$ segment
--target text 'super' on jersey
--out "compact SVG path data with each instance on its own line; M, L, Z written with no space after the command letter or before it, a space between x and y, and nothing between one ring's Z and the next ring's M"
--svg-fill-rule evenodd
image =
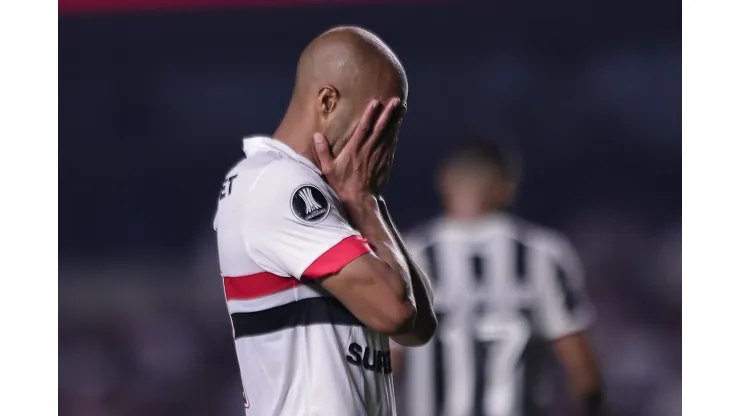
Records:
M227 303L233 326L235 343L245 396L246 415L263 416L393 416L395 409L388 338L365 327L336 299L315 284L316 279L336 273L351 261L371 251L365 240L349 225L334 192L323 180L316 166L281 142L267 137L252 137L244 140L245 158L227 174L221 190L214 226L217 232L219 259Z
M439 328L433 340L422 348L407 349L404 397L408 416L540 416L547 401L542 377L547 342L586 329L593 319L592 308L585 294L583 272L577 255L567 240L556 233L506 214L493 214L480 220L467 222L439 219L409 235L406 241L413 256L432 278L436 298L434 307L439 321Z

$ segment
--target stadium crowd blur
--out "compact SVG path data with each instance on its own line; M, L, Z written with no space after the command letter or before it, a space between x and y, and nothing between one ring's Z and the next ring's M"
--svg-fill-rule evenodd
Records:
M60 278L59 403L62 416L243 415L237 367L218 269L211 221L223 173L241 157L241 136L273 131L289 98L296 56L308 40L330 26L345 22L365 26L381 35L404 61L410 80L409 112L404 125L387 199L398 224L406 230L440 212L433 186L435 162L468 131L515 143L525 158L525 175L515 212L562 231L573 240L586 266L589 291L599 315L592 336L600 358L613 415L681 415L681 20L678 6L663 0L596 6L581 0L523 3L508 1L459 5L338 6L68 14L60 0L59 64L60 152ZM553 415L570 415L567 399L558 399Z

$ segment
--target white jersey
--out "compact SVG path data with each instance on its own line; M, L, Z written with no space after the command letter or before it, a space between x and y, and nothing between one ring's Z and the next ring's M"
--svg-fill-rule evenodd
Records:
M217 232L219 259L227 303L233 326L235 343L244 391L246 414L252 416L395 416L395 407L388 338L365 327L336 299L316 285L315 279L336 273L351 261L371 251L366 241L348 223L335 193L323 180L317 167L284 144L266 136L244 139L245 158L228 173L222 187L214 228Z
M435 287L435 309L439 322L439 328L433 340L423 348L407 349L404 396L407 406L403 416L527 416L541 414L545 399L540 385L546 342L586 329L592 319L592 311L583 291L584 277L578 257L567 240L555 233L505 214L494 214L483 219L465 223L441 218L406 239L413 256L428 273Z

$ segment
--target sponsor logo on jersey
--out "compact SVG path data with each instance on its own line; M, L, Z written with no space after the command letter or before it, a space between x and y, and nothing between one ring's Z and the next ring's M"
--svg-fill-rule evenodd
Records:
M391 363L391 356L390 351L375 350L367 346L362 346L356 343L351 343L348 348L348 353L346 357L347 362L353 365L375 372L388 374L392 372Z
M237 176L236 174L226 178L223 183L222 186L219 196L219 200L222 200L231 194L234 178L235 180Z
M291 201L291 206L293 214L299 219L304 222L313 223L317 223L325 219L328 215L331 208L325 195L316 187L312 185L303 185L294 192Z

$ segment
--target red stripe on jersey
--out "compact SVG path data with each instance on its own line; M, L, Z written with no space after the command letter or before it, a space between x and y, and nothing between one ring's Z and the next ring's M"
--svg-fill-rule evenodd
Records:
M301 282L291 277L283 277L267 272L263 272L249 275L232 277L224 277L224 287L227 300L248 300L270 295L301 285ZM304 272L303 277L309 279L314 279L337 273L345 266L358 257L371 251L366 240L358 236L352 236L344 239L328 250L313 262Z
M306 278L314 279L338 273L345 266L355 259L371 251L366 239L356 235L344 239L324 253L311 264L302 275Z
M292 277L283 277L267 272L263 272L250 275L234 277L224 277L224 287L227 300L245 300L257 298L273 294L302 284Z

